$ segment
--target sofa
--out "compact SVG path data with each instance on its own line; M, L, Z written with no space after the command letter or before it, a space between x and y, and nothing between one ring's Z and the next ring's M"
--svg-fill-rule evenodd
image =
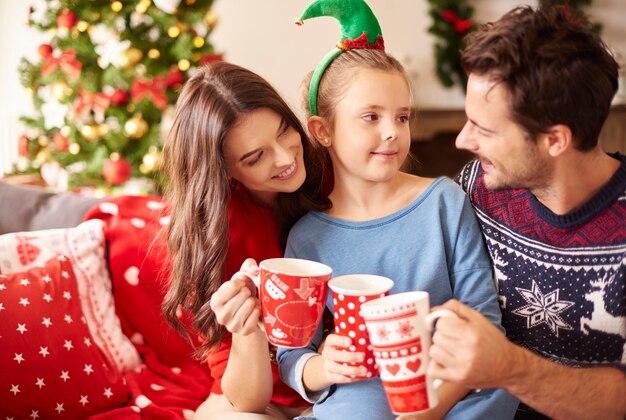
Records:
M165 245L164 229L169 221L167 203L155 196L124 196L102 199L87 198L69 193L56 193L40 188L11 185L0 181L0 371L0 417L29 418L140 418L171 419L190 418L199 404L208 396L213 380L207 365L193 358L193 345L172 329L160 313L160 307L167 285L170 258ZM181 320L188 323L189 317L181 310ZM191 336L192 343L199 344L200 337Z

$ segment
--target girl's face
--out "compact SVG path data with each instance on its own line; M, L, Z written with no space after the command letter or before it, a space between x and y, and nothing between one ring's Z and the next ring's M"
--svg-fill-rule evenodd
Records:
M225 139L224 150L229 176L241 183L256 200L267 205L273 204L278 193L285 192L294 192L303 184L306 176L303 158L303 151L301 135L295 128L291 127L275 112L266 108L261 108L242 116L238 124L231 129Z
M405 78L398 72L364 69L359 69L356 73L344 95L335 108L335 121L332 133L332 146L330 152L337 179L373 182L388 181L396 175L408 155L410 144L409 118L410 114L410 92Z

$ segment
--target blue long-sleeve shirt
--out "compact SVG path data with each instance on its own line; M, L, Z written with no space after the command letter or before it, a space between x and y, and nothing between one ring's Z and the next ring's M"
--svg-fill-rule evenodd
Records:
M453 297L478 310L495 324L500 325L501 316L490 263L476 218L467 198L460 187L447 178L437 178L421 195L404 208L382 218L360 222L347 221L316 212L311 212L302 218L290 232L285 256L319 261L332 267L334 276L349 274L376 274L391 278L395 282L390 294L414 290L429 291L431 306L440 305ZM302 371L309 358L315 355L322 340L321 325L309 347L300 349L279 349L278 358L282 380L296 390L307 400L314 403L314 414L317 419L353 418L379 420L396 418L391 412L379 377L348 384L339 384L317 393L307 393L302 382ZM512 419L519 401L502 390L489 390L471 394L455 405L446 418L470 419L479 418ZM332 311L332 301L329 296L327 305Z

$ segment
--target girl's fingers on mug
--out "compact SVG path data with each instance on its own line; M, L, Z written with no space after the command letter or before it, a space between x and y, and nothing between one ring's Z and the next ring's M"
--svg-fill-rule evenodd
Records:
M213 295L212 294L210 305L213 310L224 305L239 293L242 288L245 284L245 280L241 280L237 278L223 283Z
M350 338L342 336L335 334L329 334L326 338L324 346L329 348L332 347L334 348L339 347L348 347L352 344L352 340Z
M342 363L358 363L363 361L364 355L362 352L357 352L347 351L335 349L331 349L329 348L326 352L325 358L332 361Z

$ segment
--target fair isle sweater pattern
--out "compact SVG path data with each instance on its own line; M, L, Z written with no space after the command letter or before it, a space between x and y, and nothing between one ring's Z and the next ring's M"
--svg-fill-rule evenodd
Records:
M468 194L478 217L493 265L503 317L502 323L510 340L550 359L568 366L616 365L624 369L626 361L626 159L623 155L615 154L622 164L608 184L583 206L565 215L556 215L545 207L526 189L491 191L485 187L479 162L475 161L466 165L456 180Z

